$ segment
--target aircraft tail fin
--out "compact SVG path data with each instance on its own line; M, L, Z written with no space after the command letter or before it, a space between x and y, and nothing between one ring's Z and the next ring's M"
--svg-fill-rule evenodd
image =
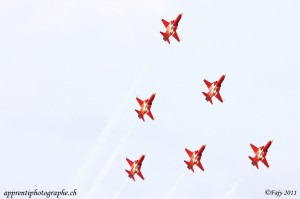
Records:
M213 103L211 98L207 93L203 92L202 92L205 97L206 97L206 101L209 101L212 105Z
M162 35L163 36L163 40L168 42L170 44L169 38L164 32L160 32Z

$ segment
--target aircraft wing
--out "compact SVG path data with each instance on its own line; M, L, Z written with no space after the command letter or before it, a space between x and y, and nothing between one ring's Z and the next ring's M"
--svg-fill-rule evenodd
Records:
M202 171L204 171L204 169L200 161L197 163L197 165Z
M211 83L208 81L204 79L204 81L208 88L210 88L212 84L213 83Z
M167 28L167 27L169 24L170 23L163 19L161 20L166 28Z
M133 163L130 159L126 158L127 161L130 166L132 166Z
M257 153L258 149L257 147L252 144L250 144L251 148L253 149L254 153Z
M188 149L186 147L185 150L189 156L190 157L194 154Z
M139 175L144 181L144 178L140 170L139 172L138 170L137 175Z
M136 99L138 102L140 106L142 106L144 102L142 101L144 100L142 100L137 97L136 98Z
M169 36L169 35L165 33L160 31L161 35L163 36L163 40L168 42L170 45Z
M266 158L265 158L260 161L264 163L262 164L266 164L264 165L269 168L269 165Z
M172 36L179 42L180 42L180 40L178 36L176 31L175 31Z
M204 96L205 96L207 101L210 101L211 104L213 104L212 99L207 93L203 92L202 92Z
M125 169L125 171L129 174L127 175L135 181L134 175L132 175L130 171Z
M154 120L154 118L150 110L147 112L147 114L152 120Z
M219 92L214 96L221 102L223 102L223 100Z

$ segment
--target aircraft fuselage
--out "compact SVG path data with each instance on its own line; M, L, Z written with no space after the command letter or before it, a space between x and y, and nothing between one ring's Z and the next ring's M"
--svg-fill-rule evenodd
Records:
M257 166L258 162L264 160L266 157L268 150L272 143L272 139L271 141L269 141L266 145L259 148L258 148L257 152L256 152L252 162L253 167L254 165Z

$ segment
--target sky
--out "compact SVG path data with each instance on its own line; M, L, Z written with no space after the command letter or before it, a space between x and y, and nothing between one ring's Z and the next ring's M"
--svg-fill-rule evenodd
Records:
M276 198L265 194L265 190L299 190L300 147L299 143L300 83L300 2L296 0L211 1L129 0L66 0L60 1L13 0L0 2L0 155L1 159L0 180L0 195L7 191L21 191L38 189L48 191L72 190L77 189L77 198L234 198ZM224 104L213 98L214 105L206 102L202 92L208 91L202 79L216 81L223 73L227 74L220 91ZM259 170L252 166L248 156L254 156L249 143L263 147L270 139L274 139L267 156L270 169L259 163ZM171 38L171 45L164 42L159 32L165 30L161 19L172 20L184 12L177 30L181 43ZM190 172L183 161L190 159L183 148L195 151L203 145L207 145L201 159L205 172L195 167L195 173ZM145 122L139 120L135 111L139 106L135 98L148 99L153 92L157 93L151 110L155 120L145 117ZM137 160L142 154L146 154L142 169L144 181L137 176L134 183L124 170L130 168L125 159Z

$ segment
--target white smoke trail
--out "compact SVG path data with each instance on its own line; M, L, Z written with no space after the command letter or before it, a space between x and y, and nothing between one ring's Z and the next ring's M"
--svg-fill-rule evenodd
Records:
M109 122L105 127L104 129L98 137L95 144L91 147L89 155L82 165L80 170L78 172L77 177L79 182L82 182L93 162L98 155L97 155L101 150L102 144L107 138L109 134L112 130L115 123L120 116L120 113L116 113L118 114L115 114L113 119L109 121Z
M95 198L95 194L97 193L98 189L100 186L104 177L109 170L111 168L114 161L121 149L124 145L127 139L132 132L135 127L136 126L131 126L130 128L122 139L118 146L115 150L113 154L111 155L109 159L106 163L104 167L101 171L97 177L95 182L91 188L89 192L89 194L87 198L91 198L91 199Z
M112 199L116 199L120 197L119 196L122 192L124 188L125 188L129 181L129 179L126 179L117 191L112 198Z
M174 183L173 185L169 190L164 198L165 199L167 199L172 198L172 194L173 195L175 191L178 187L180 183L186 175L187 172L185 171L186 172L182 173Z
M245 171L243 174L243 175L240 176L230 188L225 194L224 193L223 199L228 199L233 197L233 195L236 191L239 186L247 175L249 174L250 170L249 168L246 173Z
M86 176L91 167L92 164L96 159L98 157L104 142L106 141L108 137L121 115L123 110L126 103L126 102L130 100L130 97L134 92L137 86L141 80L142 78L146 73L149 66L147 65L146 65L136 79L128 93L128 94L123 101L116 110L118 110L113 114L113 118L108 122L104 129L99 135L94 145L92 146L91 146L89 154L77 173L76 178L72 181L73 185L69 187L79 186L79 184L84 182Z

